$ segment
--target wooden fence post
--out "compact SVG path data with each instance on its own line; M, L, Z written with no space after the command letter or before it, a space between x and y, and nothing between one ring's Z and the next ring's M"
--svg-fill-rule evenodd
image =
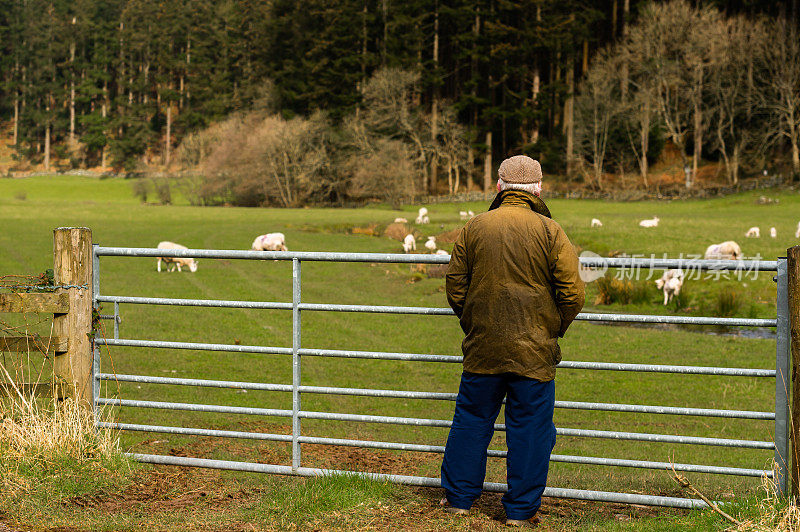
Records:
M798 460L798 441L800 441L800 246L795 246L787 250L788 289L789 287L788 300L790 327L790 335L792 399L790 420L791 426L790 430L791 438L791 495L796 501L800 496L800 460Z
M72 285L72 288L59 288L56 292L69 294L69 312L65 314L54 314L54 335L68 339L68 352L54 356L54 384L61 387L63 396L73 398L86 408L92 409L92 342L92 234L90 228L70 227L62 227L54 230L54 280L56 285Z

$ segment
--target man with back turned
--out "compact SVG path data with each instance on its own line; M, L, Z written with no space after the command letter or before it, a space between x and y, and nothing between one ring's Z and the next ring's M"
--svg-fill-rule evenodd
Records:
M502 402L505 397L508 491L502 498L508 526L535 527L556 434L553 418L555 394L555 367L562 359L557 339L563 335L584 304L584 284L580 278L578 257L561 226L553 220L545 203L540 199L542 172L539 162L525 156L515 156L503 161L498 170L498 194L488 211L470 220L462 230L454 246L446 276L447 298L465 334L462 345L463 369L452 426L448 438L441 470L441 481L447 497L441 501L449 513L465 514L481 493L486 470L487 451Z

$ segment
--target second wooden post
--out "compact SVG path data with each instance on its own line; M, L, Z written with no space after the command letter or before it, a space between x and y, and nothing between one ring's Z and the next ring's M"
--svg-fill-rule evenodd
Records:
M92 388L92 237L91 229L78 227L62 227L54 230L54 278L56 286L65 285L65 288L58 288L56 292L69 294L69 312L65 314L55 314L54 319L54 335L68 339L68 349L66 353L58 354L54 359L54 377L64 397L72 397L84 407L91 409L93 405Z

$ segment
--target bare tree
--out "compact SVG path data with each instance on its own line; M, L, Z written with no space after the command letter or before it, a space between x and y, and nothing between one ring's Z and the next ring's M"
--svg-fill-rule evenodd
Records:
M791 150L792 169L795 174L800 174L800 43L797 38L792 38L793 32L791 25L784 20L780 20L772 29L769 35L769 42L765 59L766 67L763 73L766 90L761 93L764 105L768 108L773 119L774 126L769 133L773 142L781 141L788 142Z
M756 87L754 72L762 70L768 41L766 27L761 20L745 19L742 15L722 22L725 41L720 60L715 69L709 74L708 87L713 113L714 144L724 162L729 183L737 184L742 156L752 148L758 151L765 145L765 126L763 109L753 95L761 91L763 87Z
M578 151L581 156L580 167L585 176L595 183L598 188L603 189L603 177L610 124L620 109L619 79L610 73L619 72L620 58L605 49L596 57L583 82L576 104L576 138ZM584 167L584 160L589 162L589 171Z

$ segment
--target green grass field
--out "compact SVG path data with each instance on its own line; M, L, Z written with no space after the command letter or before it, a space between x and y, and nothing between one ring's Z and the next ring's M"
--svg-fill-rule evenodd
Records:
M88 226L100 245L154 247L161 240L173 240L192 248L247 249L256 235L281 230L291 251L401 252L401 244L387 238L348 233L346 228L388 223L398 216L414 219L415 206L396 211L381 205L358 209L269 209L144 205L132 196L129 180L54 177L0 181L0 274L37 274L52 266L52 229L59 226ZM781 200L776 204L758 204L758 192L705 201L616 203L600 201L550 200L548 205L575 245L604 255L619 253L676 257L702 253L710 243L738 240L745 255L774 259L799 242L793 236L800 214L800 195L773 191L766 195ZM562 342L563 360L576 360L760 368L774 368L775 340L705 334L699 330L663 330L576 322ZM563 400L773 411L774 379L559 370L556 399ZM291 267L289 263L201 259L197 273L157 273L154 258L102 258L101 294L291 302ZM291 312L275 310L212 309L122 305L121 338L291 346ZM461 332L454 318L351 313L304 312L302 347L449 354L460 353ZM303 302L446 307L443 279L415 279L408 265L303 263ZM126 348L103 349L103 372L291 384L291 359L287 356ZM357 360L307 357L303 361L303 385L456 392L461 366L441 363ZM556 425L561 427L767 440L773 439L773 422L556 409ZM737 316L774 318L776 289L769 272L753 280L687 280L684 308L664 307L651 279L637 281L649 287L647 300L631 305L594 305L597 289L589 284L586 308L606 312L678 313L713 314L718 293L733 289L741 301ZM566 437L559 437L554 453L755 468L769 468L772 452L725 448ZM186 437L153 433L123 433L123 446L133 451L291 464L289 444ZM552 463L550 486L685 496L664 471ZM437 476L441 455L303 445L303 466ZM104 395L134 399L291 409L291 394L127 383L104 385ZM113 412L119 422L285 433L291 430L289 419L126 408ZM450 419L453 403L304 394L303 410ZM447 429L303 420L303 433L309 435L444 445ZM688 475L707 495L723 499L752 495L759 478ZM418 228L426 236L459 227L459 210L485 211L486 203L429 205L431 224ZM504 462L490 458L488 481L504 481ZM656 229L639 229L638 220L656 215L662 220ZM753 224L762 227L762 239L744 239L744 233ZM592 216L603 220L603 228L589 228ZM503 448L503 433L498 433L491 447ZM771 225L778 229L778 239L766 236ZM107 337L112 335L111 322L105 322ZM263 482L251 474L245 482Z

